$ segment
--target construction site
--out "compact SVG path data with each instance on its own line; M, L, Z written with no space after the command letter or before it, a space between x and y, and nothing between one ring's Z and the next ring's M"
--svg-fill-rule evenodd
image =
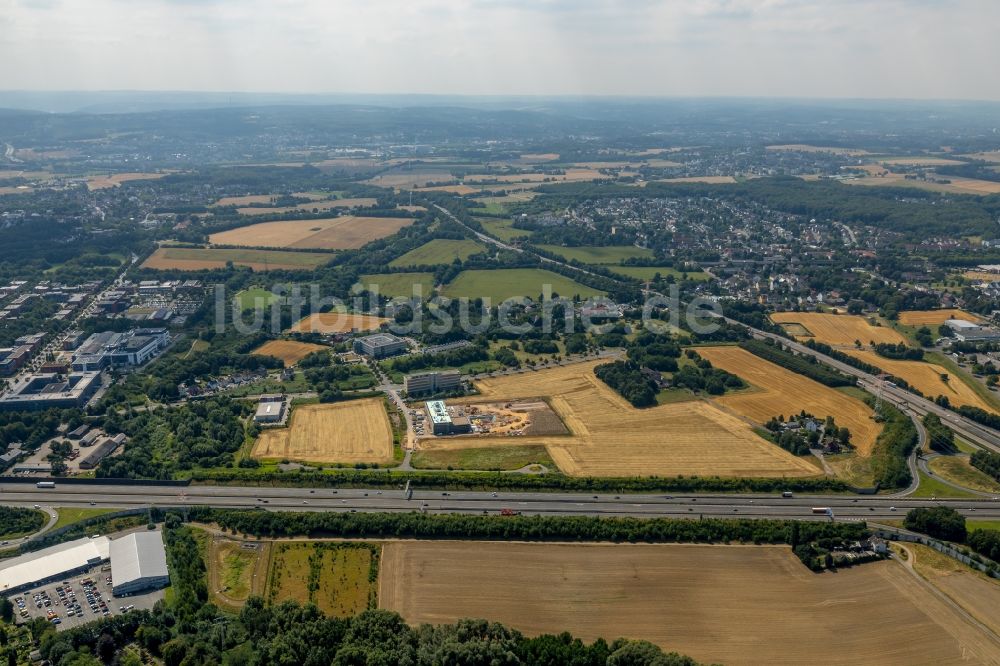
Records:
M528 435L564 435L570 433L562 421L546 402L540 399L457 404L448 405L443 401L428 401L422 410L416 410L412 412L416 434L420 436L479 435L507 436L514 437Z

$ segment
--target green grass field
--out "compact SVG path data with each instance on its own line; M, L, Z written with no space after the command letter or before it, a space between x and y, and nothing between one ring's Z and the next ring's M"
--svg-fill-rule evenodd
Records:
M456 258L463 261L472 255L481 252L485 248L479 243L469 240L434 239L423 245L412 250L392 261L389 265L394 267L425 266L444 264L451 264Z
M533 233L532 231L522 230L514 228L510 219L474 218L479 222L489 235L493 236L498 239L505 242L521 237L530 237Z
M552 293L567 298L577 295L583 298L607 295L602 291L588 287L556 273L540 269L500 269L498 270L471 270L461 272L456 279L444 287L443 295L454 298L466 297L470 299L481 298L490 298L494 305L507 299L522 296L536 300L543 291L543 285L550 285Z
M652 280L658 272L663 279L668 275L673 275L675 279L679 281L683 275L686 275L687 279L693 281L704 281L709 279L709 274L699 271L682 272L669 267L627 266L614 266L609 268L611 272L627 277L645 280Z
M240 292L236 295L239 300L240 308L244 311L253 310L259 304L264 307L269 307L275 300L279 298L277 295L266 289L258 287L254 287Z
M531 464L542 464L551 469L557 469L543 445L527 445L525 446L499 446L450 450L439 450L417 451L412 458L412 465L419 469L438 469L497 471L516 470Z
M52 529L57 529L90 518L113 512L116 509L92 508L77 508L55 507L58 517Z
M618 264L623 260L634 258L639 259L652 259L654 255L651 250L630 246L593 246L565 247L554 245L537 245L539 249L561 256L568 261L575 260L582 263L611 265Z
M976 499L980 497L972 493L962 491L947 485L932 476L929 476L920 471L920 484L916 491L909 496L915 498L929 498L933 497L940 498L971 499Z
M964 487L983 492L1000 493L1000 485L989 476L969 464L969 458L965 456L941 456L929 461L929 467L935 474L946 480Z
M429 298L432 294L434 286L433 274L428 272L407 272L405 273L397 273L362 275L360 279L362 284L367 287L377 285L380 294L391 297L409 297L413 295L413 284L421 284L421 294L424 299Z

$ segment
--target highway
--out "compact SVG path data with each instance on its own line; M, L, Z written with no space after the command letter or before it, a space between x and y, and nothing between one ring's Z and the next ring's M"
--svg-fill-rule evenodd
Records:
M909 408L919 416L931 412L937 414L957 435L978 446L1000 453L1000 433L961 416L926 399L887 383L882 383L882 396L884 400L901 409ZM748 329L756 339L772 339L799 353L810 355L825 364L843 373L856 378L861 387L873 394L877 394L880 382L877 377L845 363L839 361L799 343L780 336L750 327L743 323L729 318L724 318L728 323Z
M908 509L943 504L954 508L969 518L1000 519L1000 498L986 497L974 500L935 500L877 496L819 496L799 495L787 499L778 494L719 495L715 494L609 494L514 492L459 492L415 490L409 500L400 489L263 488L231 486L141 486L57 484L55 489L40 489L31 484L15 483L0 484L0 500L5 505L55 507L91 507L122 509L154 506L163 508L205 505L220 508L258 508L273 511L396 512L417 511L473 514L498 513L503 509L511 509L527 515L565 516L570 515L692 518L705 517L728 517L827 520L825 516L812 513L814 507L832 508L836 520L901 520Z

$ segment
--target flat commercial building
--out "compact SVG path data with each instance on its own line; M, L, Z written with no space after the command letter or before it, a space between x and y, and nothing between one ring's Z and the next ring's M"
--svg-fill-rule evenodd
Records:
M463 414L454 417L450 414L444 401L437 401L429 401L425 403L425 408L432 426L432 433L435 435L443 435L467 433L471 431L471 421Z
M263 396L258 404L254 418L255 423L276 423L281 421L284 416L285 408L285 403L282 399L276 400L267 400Z
M43 410L51 408L61 408L84 407L101 385L99 372L77 372L64 375L57 373L39 373L26 376L17 381L11 389L0 396L0 410L8 411L29 410Z
M110 558L110 540L106 537L79 539L6 560L0 561L0 593L6 594L16 592L57 580L85 571Z
M404 352L408 350L408 345L404 340L396 336L385 333L378 333L353 340L353 349L356 353L365 355L376 359L390 356Z
M169 584L169 576L161 531L147 531L135 532L111 541L110 548L112 587L112 592L116 597L146 590L161 588Z
M435 393L444 391L455 390L461 386L461 374L457 371L450 371L446 372L432 372L409 375L404 378L404 387L407 393L411 395L426 393Z
M954 337L960 341L966 342L996 340L1000 339L1000 330L987 326L981 326L969 321L954 319L950 319L944 323L953 331Z
M72 368L76 371L99 371L109 367L134 367L142 365L153 358L169 344L170 338L166 328L141 328L122 333L108 331L94 334L81 344L73 355Z

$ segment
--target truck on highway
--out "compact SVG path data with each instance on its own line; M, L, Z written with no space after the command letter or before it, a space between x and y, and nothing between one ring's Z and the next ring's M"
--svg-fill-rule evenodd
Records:
M815 514L826 515L832 519L834 514L833 513L832 508L826 507L812 507L812 513Z
M500 516L515 516L520 515L521 512L513 509L507 508L502 508L500 512Z
M51 481L40 481L36 483L36 487L40 489L50 489L55 488L55 482Z

